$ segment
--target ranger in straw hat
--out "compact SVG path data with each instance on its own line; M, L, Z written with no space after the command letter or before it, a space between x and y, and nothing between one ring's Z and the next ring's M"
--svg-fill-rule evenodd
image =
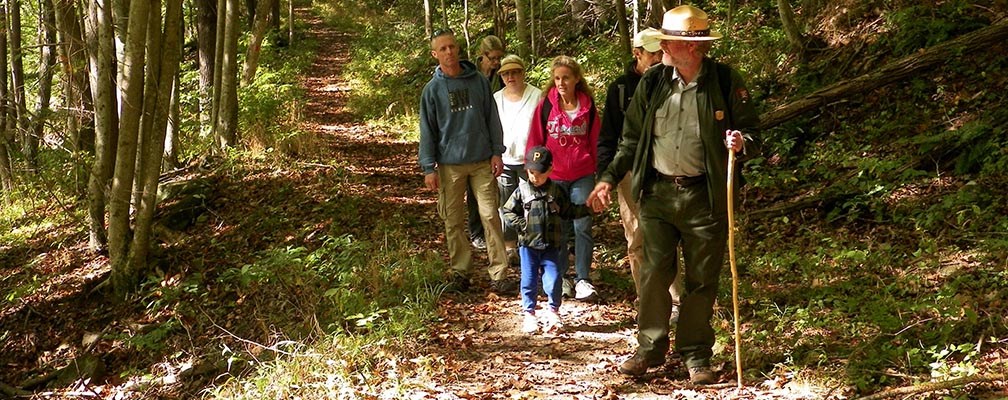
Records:
M710 324L726 247L727 231L727 167L728 151L742 153L759 121L742 77L736 71L707 57L712 42L723 36L711 30L706 13L695 7L684 5L665 12L661 29L662 65L648 70L641 79L625 117L622 141L612 162L600 176L600 181L588 198L596 210L610 203L610 190L630 171L633 201L640 203L640 230L645 238L640 269L637 351L618 367L621 373L640 376L650 368L664 364L670 345L668 318L673 304L668 288L677 272L678 248L682 247L685 290L680 300L680 313L674 342L694 384L710 384L720 380L710 365L715 334Z

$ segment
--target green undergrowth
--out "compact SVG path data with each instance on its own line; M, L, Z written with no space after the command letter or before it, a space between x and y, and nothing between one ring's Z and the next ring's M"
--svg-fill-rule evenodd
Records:
M312 251L302 247L269 249L252 257L256 262L224 271L216 279L216 284L225 286L246 304L254 305L257 320L280 326L297 327L295 334L315 336L314 340L278 340L274 343L277 359L259 363L249 354L232 350L231 356L244 360L253 369L250 374L208 390L208 396L215 398L290 398L307 395L314 398L339 398L351 396L358 390L396 385L394 377L387 376L389 370L416 357L415 350L425 331L436 317L436 302L443 288L439 277L444 263L435 257L412 254L407 232L381 228L385 240L372 242L346 235L322 238L322 246Z

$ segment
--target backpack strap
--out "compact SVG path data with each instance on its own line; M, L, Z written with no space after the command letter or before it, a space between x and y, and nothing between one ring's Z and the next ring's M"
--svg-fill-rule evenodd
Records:
M620 84L616 85L618 86L619 94L620 110L625 113L626 109L625 88L625 84L620 83Z

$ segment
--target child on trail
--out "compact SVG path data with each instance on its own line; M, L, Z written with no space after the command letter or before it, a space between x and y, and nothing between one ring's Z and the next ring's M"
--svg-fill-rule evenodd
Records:
M536 315L536 306L540 279L548 299L548 307L544 307L543 318L543 332L558 333L564 327L558 313L562 300L562 278L565 272L559 269L564 265L558 262L561 256L566 257L566 239L562 233L563 219L574 219L590 215L591 209L583 204L572 204L568 192L548 178L552 171L552 155L545 146L536 146L529 150L525 158L525 166L529 180L521 182L501 209L506 223L518 232L519 251L521 262L521 277L520 290L523 314L522 329L524 333L533 334L539 330L539 321Z

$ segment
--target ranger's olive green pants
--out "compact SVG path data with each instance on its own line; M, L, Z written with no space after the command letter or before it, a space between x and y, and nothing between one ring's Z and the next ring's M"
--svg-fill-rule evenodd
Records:
M687 187L681 187L671 182L660 180L646 185L641 200L640 227L644 241L641 268L638 318L639 332L638 336L639 352L650 357L664 356L669 347L669 315L672 305L669 287L677 273L677 247L681 242L684 264L684 291L680 300L680 313L675 336L675 349L682 357L687 367L709 365L715 338L710 322L718 290L719 278L726 248L727 228L727 214L712 216L708 194L707 183L703 181Z

